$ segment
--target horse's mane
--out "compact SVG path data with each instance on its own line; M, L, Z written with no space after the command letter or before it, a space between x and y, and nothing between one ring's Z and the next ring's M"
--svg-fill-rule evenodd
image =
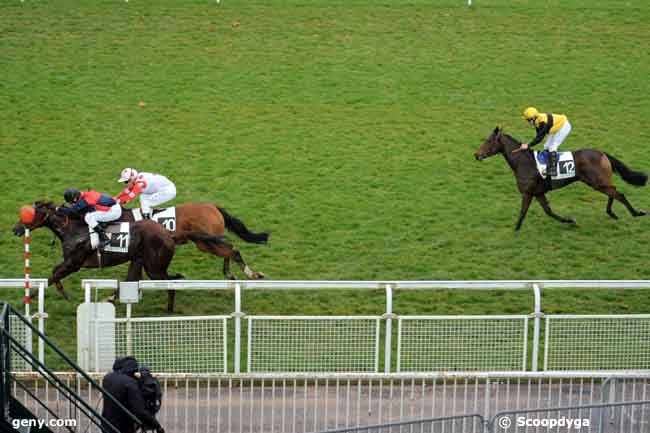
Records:
M34 203L35 207L45 207L49 209L55 208L56 206L53 201L41 200L43 201L37 201Z
M501 135L505 137L519 145L522 143L522 142L510 135L506 133L502 133Z
M45 208L49 210L54 210L58 207L53 201L45 200L43 201L36 201L34 204L35 207L40 207ZM81 216L73 213L67 216L71 219L78 220L82 220Z

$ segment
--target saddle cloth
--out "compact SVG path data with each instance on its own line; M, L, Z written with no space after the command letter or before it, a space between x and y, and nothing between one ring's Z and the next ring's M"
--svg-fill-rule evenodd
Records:
M559 152L558 155L559 156L558 160L557 175L552 177L552 179L556 180L572 178L576 175L575 170L575 163L572 152L568 151L569 152ZM549 156L547 151L533 151L537 168L540 175L543 179L547 177L546 172L547 164Z
M158 209L154 209L153 212L152 219L165 227L168 231L172 231L172 232L176 230L176 218L175 207L168 207L170 208ZM135 222L140 221L143 219L141 211L138 207L131 210Z

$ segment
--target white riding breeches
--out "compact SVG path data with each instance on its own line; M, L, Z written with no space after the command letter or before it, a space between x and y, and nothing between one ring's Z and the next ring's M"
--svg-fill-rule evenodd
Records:
M552 152L556 152L559 147L562 143L567 137L571 131L571 126L568 120L567 120L560 130L553 134L549 134L544 144L544 149L548 150Z
M85 214L84 219L88 225L90 231L93 231L96 226L101 222L108 222L116 220L120 218L122 210L120 204L114 204L109 210L105 211L99 211L89 212Z
M170 184L164 188L152 194L140 194L140 204L143 214L149 214L152 212L152 208L168 201L173 200L176 196L176 189L174 185Z

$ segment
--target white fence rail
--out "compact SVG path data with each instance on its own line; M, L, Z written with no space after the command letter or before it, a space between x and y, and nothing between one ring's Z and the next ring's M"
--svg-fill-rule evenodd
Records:
M141 362L146 363L153 372L192 373L227 372L227 321L230 316L192 316L185 317L151 318L100 319L95 321L95 371L101 371L99 366L111 365L113 360L117 357L132 355Z
M325 368L337 371L352 369L357 372L376 371L383 364L385 373L396 371L493 371L497 370L518 371L529 369L537 372L539 359L544 358L545 369L557 371L650 369L647 344L629 344L625 347L593 337L594 332L606 333L608 341L641 341L650 339L646 325L635 325L633 338L629 334L630 328L620 327L623 321L606 316L588 316L587 324L572 331L576 344L565 344L567 335L560 332L558 324L566 319L579 320L581 316L545 316L542 311L542 290L604 288L616 290L650 289L650 281L563 281L298 281L143 281L139 282L139 290L234 290L235 304L231 319L234 323L233 372L238 375L241 371L240 364L245 359L248 372L289 372L293 371L320 372ZM330 356L324 354L331 345L323 325L308 324L301 316L285 317L281 320L263 322L262 317L248 316L242 311L241 291L252 290L383 289L386 294L386 312L381 318L372 316L378 322L374 334L367 329L353 332L364 334L367 342L357 348L374 346L376 352L382 339L385 347L383 359L364 360L363 365L336 364L333 359L346 359L341 354ZM505 290L532 290L534 297L533 312L528 316L473 316L412 317L394 315L392 306L395 289L406 290L418 289ZM619 356L605 356L571 364L560 359L570 359L574 347L578 350L620 350ZM87 299L91 300L92 289L119 287L116 280L83 280ZM315 357L297 354L306 344L311 344L311 352L321 354ZM318 339L305 336L321 333L321 350L316 345ZM397 338L397 363L392 360L395 338ZM248 318L249 329L242 329L241 318ZM392 330L392 321L399 318L397 333ZM221 364L212 366L211 372L221 372ZM339 333L340 342L349 337L348 333ZM542 338L542 320L546 320L546 332ZM242 354L242 342L247 342L247 354ZM532 339L529 330L529 317L532 322ZM527 359L528 351L532 352L530 366ZM356 321L353 315L345 321ZM543 358L539 354L543 347L545 351Z
M182 280L178 281L140 281L139 286L140 291L173 289L178 290L235 290L234 313L228 318L224 318L224 330L228 319L234 323L234 347L231 358L234 364L232 371L241 373L240 363L246 358L242 352L242 340L245 344L246 329L242 329L241 320L246 317L241 305L241 294L243 290L329 289L386 290L386 309L381 321L380 338L384 343L384 355L378 362L385 372L447 367L427 366L422 357L426 357L426 348L419 351L407 351L407 338L402 344L404 349L396 352L400 358L398 364L392 359L395 339L402 338L399 331L394 333L392 322L399 317L393 314L392 307L394 290L424 289L428 290L449 289L472 290L531 290L534 296L534 306L530 318L533 323L532 334L529 343L532 354L528 369L538 371L538 360L543 360L546 370L650 369L647 340L650 321L638 314L634 319L627 316L545 316L542 311L542 291L558 289L604 289L621 290L650 289L650 281L612 280L571 281L567 280L549 281L539 280L519 281L308 281L191 281ZM117 280L82 280L87 302L91 300L93 290L115 289L119 286ZM44 311L46 279L32 279L32 284L39 287L38 313L27 316L31 318L38 318L40 330L44 331L44 320L47 316ZM0 288L24 288L24 279L0 279ZM447 356L451 358L460 345L455 345L443 334L437 333L442 340L447 340ZM496 363L477 367L491 370L514 367ZM211 367L210 372L222 372L221 360ZM475 368L470 364L454 368L470 369ZM32 339L26 337L25 343L29 345ZM497 362L498 357L485 357ZM487 338L487 329L480 331ZM539 356L540 349L544 349L544 356ZM519 334L512 338L519 342ZM227 354L227 343L222 352ZM426 342L431 348L435 342ZM43 358L42 347L38 357ZM409 361L409 356L414 356L415 360ZM29 315L29 303L25 310ZM586 353L597 353L587 357ZM172 366L172 371L180 371Z
M519 315L499 316L399 316L398 324L397 372L463 371L482 371L497 370L508 371L527 370L528 317Z
M247 372L378 372L379 360L380 317L376 316L250 316L248 319Z
M47 279L33 279L29 279L31 287L37 287L37 292L38 308L36 313L31 314L31 299L27 299L24 306L25 316L30 323L33 319L37 319L37 328L41 333L45 333L45 320L48 316L45 312L45 289L47 286ZM19 319L12 318L12 326L17 334L19 342L32 353L32 331L25 326ZM18 289L25 290L25 278L19 278L17 279L0 279L0 294L4 290ZM32 368L21 358L12 352L12 364L15 371L27 371ZM42 363L44 359L44 348L42 340L38 338L38 358Z
M637 315L546 315L544 370L565 370L606 369L614 366L618 369L650 369L650 314L641 314Z
M466 374L318 374L194 375L159 375L164 393L163 405L158 418L165 429L176 433L219 432L238 433L248 432L287 433L317 432L333 429L427 418L433 418L477 413L487 417L502 411L646 400L650 397L650 374L619 374L610 379L607 374L489 373ZM26 374L17 378L50 405L64 404L47 384ZM67 374L62 378L96 408L102 409L101 399L75 375ZM48 415L20 390L16 389L16 395L35 411L39 418L46 419Z

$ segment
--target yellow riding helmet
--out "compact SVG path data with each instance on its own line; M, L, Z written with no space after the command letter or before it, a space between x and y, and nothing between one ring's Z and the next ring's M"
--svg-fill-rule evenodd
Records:
M528 121L529 121L536 118L539 114L538 110L534 107L527 107L523 112L523 118Z

